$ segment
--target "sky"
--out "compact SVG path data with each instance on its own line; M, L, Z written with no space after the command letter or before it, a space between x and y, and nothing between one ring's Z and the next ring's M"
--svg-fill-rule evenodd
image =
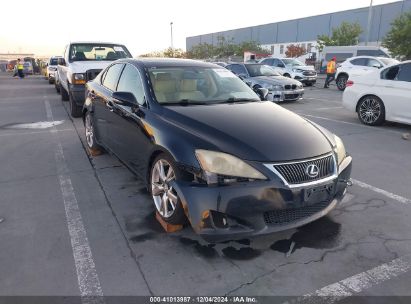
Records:
M159 0L143 1L121 0L110 1L102 0L3 0L0 5L0 53L15 52L33 53L37 55L61 55L66 44L71 41L101 41L125 44L134 56L165 49L171 45L171 31L170 22L173 22L173 44L175 48L185 49L185 37L232 29L323 14L331 12L369 6L371 0L260 0L256 1L232 0ZM394 0L374 0L374 5L392 2Z

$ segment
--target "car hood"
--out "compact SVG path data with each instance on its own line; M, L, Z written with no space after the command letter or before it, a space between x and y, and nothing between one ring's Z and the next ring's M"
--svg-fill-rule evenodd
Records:
M287 66L287 68L291 70L294 69L298 69L306 71L315 71L314 67L312 66Z
M259 83L278 84L282 85L291 84L299 85L302 84L298 81L287 77L281 76L259 76L255 77L252 77L250 78Z
M113 62L111 61L78 61L70 63L70 65L72 73L84 73L88 70L95 69L103 69L105 68Z
M321 131L303 118L271 102L260 102L187 106L173 106L163 107L162 118L170 123L203 140L205 145L193 148L210 148L231 154L246 160L266 162L286 161L313 157L327 153L332 150L330 143Z

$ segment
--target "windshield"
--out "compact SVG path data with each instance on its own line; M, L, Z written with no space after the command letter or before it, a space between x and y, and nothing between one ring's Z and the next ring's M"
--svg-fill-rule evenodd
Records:
M285 65L292 66L303 66L305 65L301 62L295 59L282 59L282 61L283 61Z
M50 62L49 65L57 65L58 63L58 59L56 58L52 58L51 60L50 58Z
M258 64L247 64L249 65L245 65L249 74L251 77L266 76L279 76L281 75L272 68L266 65Z
M173 67L149 68L150 79L152 83L156 99L161 104L182 104L186 105L191 104L208 104L224 102L243 101L258 101L260 100L256 93L241 80L229 70L222 68L213 68L205 67L188 66L184 67Z
M70 53L69 58L70 62L77 61L99 61L103 60L112 61L123 58L130 58L132 57L126 47L121 45L105 44L73 44L70 48Z

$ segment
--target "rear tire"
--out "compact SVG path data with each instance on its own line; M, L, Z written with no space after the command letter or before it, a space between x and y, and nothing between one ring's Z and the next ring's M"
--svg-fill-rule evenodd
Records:
M55 83L55 87L57 94L60 94L60 86Z
M347 79L348 81L348 76L346 75L341 75L337 77L336 83L337 87L340 91L344 91L346 87Z
M69 97L70 115L74 118L81 117L82 115L82 107L77 105L73 98L71 93L68 93Z
M61 84L59 85L61 96L61 100L64 101L68 101L69 99L69 95L68 93Z
M374 126L381 125L385 120L385 108L383 103L381 99L376 96L364 96L359 102L357 108L358 117L361 122L366 125Z
M148 185L149 183L149 191L152 196L156 210L165 222L176 225L181 225L185 223L186 218L183 206L177 192L168 184L172 181L181 179L182 174L176 165L175 161L167 154L161 152L154 160L151 165Z
M87 146L91 153L91 154L96 155L100 154L103 152L103 148L99 145L98 145L96 140L94 124L92 114L88 111L87 110L84 120L85 134Z
M53 84L55 82L53 80L49 78L48 81L49 84Z

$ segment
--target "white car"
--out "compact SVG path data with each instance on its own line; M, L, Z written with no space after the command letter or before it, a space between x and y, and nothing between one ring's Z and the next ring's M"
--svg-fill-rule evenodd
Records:
M347 81L347 87L343 94L343 106L352 111L358 113L359 120L366 125L380 125L386 120L400 123L411 124L411 61L406 61L399 64L388 67L382 70L376 70L365 75L353 76Z
M345 89L347 80L352 76L361 75L395 64L400 63L396 60L391 58L383 57L361 56L353 57L347 59L338 66L336 74L336 80L337 88L342 91Z
M61 56L54 56L50 58L48 63L47 64L46 75L46 79L50 82L48 83L53 84L55 81L55 75L57 70L58 62L58 58L61 58Z
M262 59L259 63L270 66L272 68L283 76L295 79L308 86L315 84L317 79L317 74L313 66L308 66L294 58L278 58L271 57Z

